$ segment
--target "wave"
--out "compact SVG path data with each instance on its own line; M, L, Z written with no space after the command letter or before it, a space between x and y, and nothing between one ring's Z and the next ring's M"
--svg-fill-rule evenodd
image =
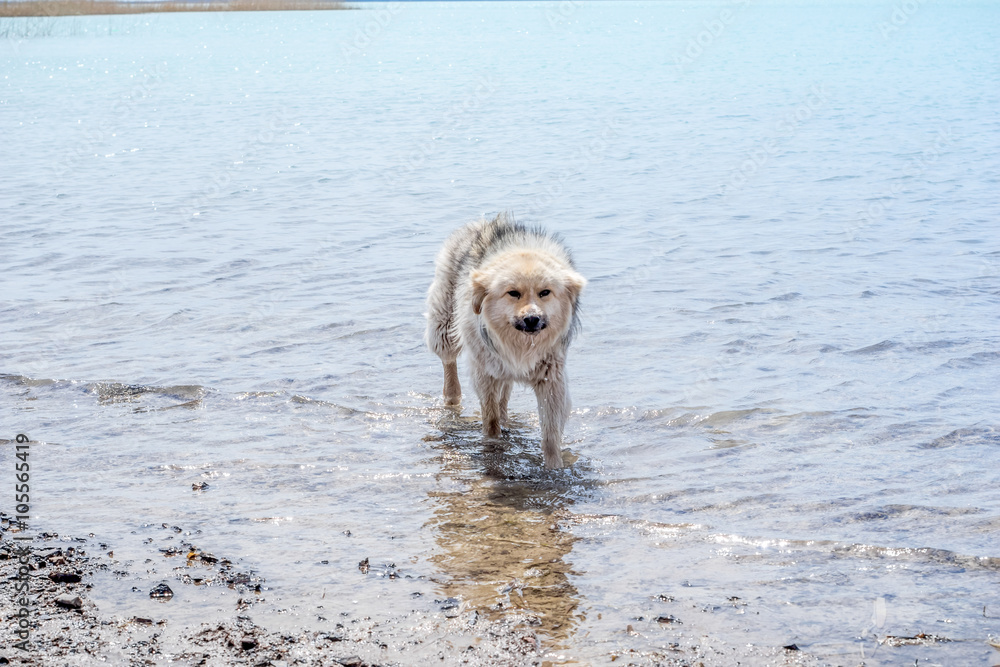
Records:
M908 563L918 563L959 567L969 570L1000 572L1000 557L968 555L949 550L929 547L897 547L881 545L854 543L849 544L835 540L762 537L713 532L705 525L693 523L668 523L630 518L613 514L566 514L559 519L561 523L576 525L594 524L605 527L618 525L658 537L673 537L696 540L705 543L727 545L744 545L760 549L771 549L783 551L806 551L819 552L835 558L853 558L867 560L890 560Z

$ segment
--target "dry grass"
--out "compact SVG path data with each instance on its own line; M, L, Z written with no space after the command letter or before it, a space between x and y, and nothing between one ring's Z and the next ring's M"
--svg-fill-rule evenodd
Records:
M111 0L0 0L0 17L43 17L129 14L206 11L265 11L288 10L324 10L349 9L342 2L323 0L230 0L226 1L210 0L202 2L178 2L174 1L156 2L126 2Z

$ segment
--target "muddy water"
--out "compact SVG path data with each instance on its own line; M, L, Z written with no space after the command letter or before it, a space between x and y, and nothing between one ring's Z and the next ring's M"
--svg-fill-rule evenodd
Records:
M33 530L97 536L122 564L92 594L108 614L154 616L185 625L233 613L237 592L183 583L189 566L163 554L187 544L229 559L266 582L251 611L271 627L311 627L414 610L432 620L454 614L525 615L552 661L606 661L611 652L704 644L724 656L740 647L791 645L837 664L989 664L998 627L1000 497L997 492L1000 233L996 225L998 10L980 5L925 3L897 16L891 4L519 3L397 4L358 12L76 18L27 24L0 45L2 126L0 364L4 438L25 432L33 439ZM566 432L568 470L542 470L533 400L523 389L513 395L514 428L505 447L481 442L473 397L458 415L440 405L441 365L422 345L422 303L437 248L453 227L501 208L564 233L589 284L569 367L575 407ZM176 589L170 604L152 603L146 591L163 580ZM921 634L948 639L891 645L878 641ZM12 471L13 450L2 445L3 466Z

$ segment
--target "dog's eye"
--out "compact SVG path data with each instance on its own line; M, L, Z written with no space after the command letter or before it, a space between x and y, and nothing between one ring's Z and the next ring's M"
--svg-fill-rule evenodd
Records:
M539 292L539 297L544 297L548 296L551 292L550 290L546 289Z
M508 292L509 293L507 294L516 299L519 299L521 295L519 291L513 290L512 290Z

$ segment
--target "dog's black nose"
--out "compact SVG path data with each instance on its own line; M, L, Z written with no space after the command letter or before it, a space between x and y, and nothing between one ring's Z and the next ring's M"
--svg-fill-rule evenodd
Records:
M531 332L535 331L539 328L540 318L534 315L525 317L523 321L524 327L526 331Z

